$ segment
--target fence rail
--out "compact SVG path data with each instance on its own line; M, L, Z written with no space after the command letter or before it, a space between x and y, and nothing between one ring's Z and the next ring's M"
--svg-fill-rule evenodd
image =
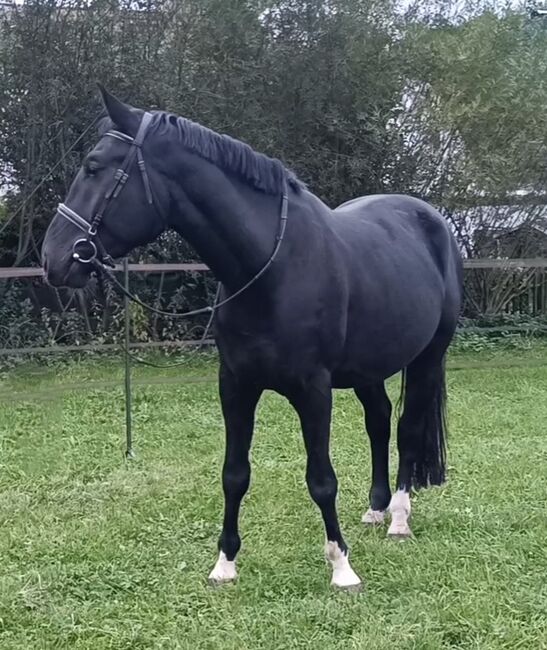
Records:
M154 273L185 272L199 272L210 271L206 265L199 263L158 263L156 264L128 264L129 272ZM39 267L0 267L0 279L15 279L33 277L43 277L43 270ZM122 265L117 264L115 268L118 271L122 271Z
M511 332L543 333L547 331L547 323L542 322L547 313L547 258L478 258L464 260L465 270L504 271L515 274L521 272L534 273L541 278L538 287L529 284L525 290L515 297L515 301L530 300L530 295L535 296L532 300L534 307L530 313L536 314L537 303L542 321L520 325L516 325L508 323L495 326L461 326L458 331L490 333ZM81 345L67 345L57 344L49 346L10 348L0 349L0 358L15 354L27 354L64 352L111 351L119 349L119 345L113 343L93 344L86 343ZM204 263L145 263L128 265L128 272L142 274L199 273L209 272L209 268ZM41 267L0 267L0 281L5 280L38 279L44 276ZM134 342L129 346L135 350L179 348L192 348L197 341L185 340L177 340L163 341L156 340L144 342ZM122 265L117 265L114 270L123 271ZM213 340L207 340L206 344L212 344ZM521 313L520 307L515 313ZM531 286L532 294L528 293Z
M506 270L529 269L547 269L547 258L472 258L463 260L464 269L493 269ZM187 272L203 272L210 271L206 264L199 263L146 263L142 264L129 264L129 271L140 273L164 273ZM9 279L35 277L43 277L43 270L39 267L0 267L0 279ZM116 265L115 270L122 271L122 265Z
M483 258L465 259L463 263L465 269L496 269L505 270L528 269L547 269L547 258L517 258L505 259ZM210 270L204 263L148 263L146 264L129 264L129 271L140 273L205 272ZM7 279L37 277L43 277L43 270L39 267L0 267L0 279ZM122 265L116 265L116 271L122 271Z

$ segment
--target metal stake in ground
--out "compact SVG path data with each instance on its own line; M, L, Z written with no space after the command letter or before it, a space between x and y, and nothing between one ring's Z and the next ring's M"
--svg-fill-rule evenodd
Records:
M132 432L132 405L131 382L131 359L128 352L130 343L130 325L131 321L130 308L130 303L127 295L124 295L125 338L125 401L126 423L126 450L125 455L128 460L135 459L135 454L133 449ZM129 291L129 270L127 257L123 261L124 281L125 290Z

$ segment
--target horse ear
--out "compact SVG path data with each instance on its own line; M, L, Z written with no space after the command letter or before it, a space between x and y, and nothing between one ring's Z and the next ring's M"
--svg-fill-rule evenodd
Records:
M143 111L122 102L104 88L101 84L97 84L101 95L105 110L113 123L119 130L133 137L135 136L142 118Z

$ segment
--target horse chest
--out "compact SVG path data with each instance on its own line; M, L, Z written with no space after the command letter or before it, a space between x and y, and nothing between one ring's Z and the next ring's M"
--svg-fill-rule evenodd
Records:
M274 384L282 378L287 379L301 376L307 374L320 363L320 353L315 336L311 333L293 332L277 328L268 331L247 330L243 329L233 330L229 328L219 328L217 332L217 343L222 361L227 364L234 373L260 377L266 384Z

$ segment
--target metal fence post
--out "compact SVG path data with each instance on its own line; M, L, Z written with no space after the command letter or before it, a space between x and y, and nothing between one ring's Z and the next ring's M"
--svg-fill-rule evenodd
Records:
M130 305L129 299L124 295L125 345L125 401L126 423L126 448L125 455L128 460L135 458L135 454L133 449L132 428L132 405L131 382L131 361L129 353L130 337L130 326L131 322ZM126 257L123 262L124 284L126 291L129 291L129 273L128 260Z

